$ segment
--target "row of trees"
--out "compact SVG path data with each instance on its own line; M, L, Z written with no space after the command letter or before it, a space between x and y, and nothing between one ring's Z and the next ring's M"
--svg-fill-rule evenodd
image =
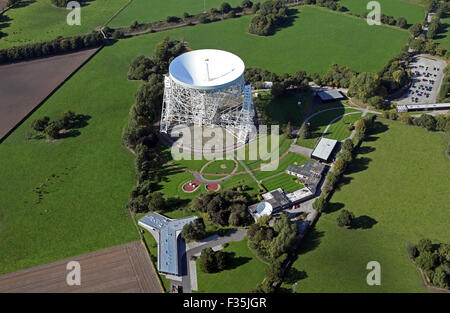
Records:
M424 273L429 283L437 287L445 289L450 289L450 244L445 243L433 244L431 240L427 239L421 239L417 245L411 244L412 243L407 244L407 252L409 256Z
M65 8L70 0L51 0L52 4L58 7Z
M284 95L290 90L295 91L305 91L309 89L309 79L305 71L298 71L293 75L286 73L279 75L275 73L259 68L249 68L245 70L244 78L246 82L252 83L253 87L257 89L265 89L264 82L272 82L271 93L276 97Z
M253 6L253 2L249 0L243 0L240 5L233 8L228 2L223 2L219 8L212 8L207 12L196 14L191 14L187 12L184 12L182 17L174 16L167 16L164 21L158 21L147 23L139 23L137 20L133 21L129 27L119 29L124 32L128 32L148 30L152 32L154 27L162 27L171 25L178 23L184 23L188 25L192 25L197 22L203 24L222 20L223 19L238 17L238 12L242 15L255 13L260 8L260 2ZM114 39L114 34L118 29L110 31L112 36Z
M8 8L9 7L12 7L21 2L21 0L8 0L6 4Z
M248 31L252 34L263 36L273 35L277 28L281 27L287 22L288 18L287 9L284 2L281 0L267 0L261 4L260 8L256 11L256 15L252 19Z
M439 115L435 116L428 114L422 114L418 117L413 117L409 114L405 112L398 114L393 110L389 111L383 111L383 117L387 119L397 120L405 124L418 126L426 129L430 131L437 131L450 132L450 113L446 113L446 115Z
M375 124L374 120L376 116L372 116L368 117L364 117L356 121L354 142L352 139L347 139L342 143L341 150L337 155L336 161L334 163L333 170L329 171L326 177L322 189L322 195L314 201L313 208L320 213L326 210L328 203L328 199L330 198L331 194L336 187L343 174L348 166L353 160L355 156L357 148L373 128Z
M249 240L249 246L257 256L270 263L266 270L265 280L256 287L255 292L274 292L274 285L281 282L284 275L284 266L289 253L295 248L298 240L297 227L296 222L291 222L288 215L282 214L274 223L272 227L269 224L270 216L261 217L256 223L251 225L247 233Z
M162 105L164 87L163 82L163 74L167 73L170 62L177 56L184 52L185 48L184 44L178 41L170 41L167 36L164 40L156 45L153 57L149 58L144 56L139 56L132 61L128 74L128 79L133 80L143 80L144 82L138 90L135 96L135 102L130 110L128 122L123 131L122 139L125 146L134 148L140 139L152 134L152 124L158 120Z
M164 169L162 166L162 160L158 158L158 152L155 148L157 143L157 137L152 134L141 139L135 148L135 168L137 184L130 193L130 198L127 207L132 213L145 213L149 211L167 212L183 204L183 201L176 197L168 198L164 197L162 193L158 192L159 188L159 183L165 179Z
M46 135L50 139L58 139L62 130L67 130L73 127L77 123L79 119L79 115L76 115L72 110L67 110L62 113L57 119L52 121L47 115L41 118L36 119L32 121L31 126L32 130L38 133L42 133Z
M64 38L60 37L54 40L19 46L9 47L10 48L0 49L0 64L5 63L28 59L41 57L74 51L86 48L90 48L97 47L103 44L103 36L98 32L92 32L94 33Z
M215 192L201 195L193 200L193 208L202 212L207 213L213 223L223 226L244 226L251 223L251 218L246 207L251 203L252 200L248 194L243 191L237 191L237 188L229 190L223 190L219 192Z
M315 4L322 7L325 7L332 10L336 11L345 12L349 10L346 7L342 6L339 4L339 0L305 0L304 3L307 4Z

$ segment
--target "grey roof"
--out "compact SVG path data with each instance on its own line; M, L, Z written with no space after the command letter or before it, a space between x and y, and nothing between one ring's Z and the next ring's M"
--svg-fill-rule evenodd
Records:
M185 225L197 219L196 216L175 220L166 217L157 213L151 212L150 213L141 218L138 222L139 225L147 229L149 227L153 230L159 233L158 244L158 269L160 272L180 276L179 259L183 255L178 255L178 250L177 239L179 234Z
M429 109L427 110L435 109L439 109L450 108L450 103L438 103L436 104L410 104L406 105L407 109L410 110Z
M308 160L306 163L300 166L290 165L287 168L288 171L296 173L303 176L308 177L317 175L321 175L325 167L325 165L314 161Z
M331 89L329 90L325 90L318 93L318 96L324 101L333 100L337 100L344 99L344 98L343 94L339 91L335 89Z
M310 156L318 158L322 160L328 160L335 147L337 143L337 140L325 138L321 138L319 142Z

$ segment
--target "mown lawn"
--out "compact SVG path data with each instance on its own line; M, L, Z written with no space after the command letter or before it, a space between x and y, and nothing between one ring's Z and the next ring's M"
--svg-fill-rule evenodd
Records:
M209 164L203 169L202 173L217 174L229 174L233 171L236 166L236 164L234 160L216 160L214 161Z
M381 13L392 16L395 18L404 17L410 25L417 23L421 23L425 16L425 11L423 6L417 3L413 3L412 1L404 0L377 0L381 6ZM340 0L339 3L347 8L351 12L361 14L365 12L370 12L366 8L368 1L364 0Z
M67 37L79 34L90 33L97 26L103 25L113 14L127 2L127 0L103 0L87 1L85 5L81 7L81 25L75 25L71 26L67 24L67 16L70 11L64 8L59 8L55 7L51 4L51 0L36 0L32 1L22 1L25 3L4 13L0 27L0 31L7 34L0 39L0 48L26 44L42 41L55 39L59 36Z
M441 18L441 30L436 36L436 41L440 44L446 49L449 50L450 48L450 37L449 33L450 29L450 16L449 16L445 18Z
M291 175L283 173L283 174L274 177L263 181L262 183L267 190L269 191L274 190L278 188L282 188L285 192L292 192L299 189L303 188L304 186L297 181L299 180L295 177Z
M300 280L296 292L427 292L422 286L421 279L412 262L408 259L405 248L406 242L417 242L422 238L429 238L434 242L446 242L450 240L448 200L450 161L444 154L449 138L442 134L429 132L423 129L383 120L377 134L371 135L368 141L364 142L355 161L346 173L341 187L332 197L328 213L321 216L315 228L307 236L299 252L298 258L294 264L295 268L306 272L307 278ZM354 212L360 225L358 229L342 229L337 226L336 218L343 208ZM374 260L381 264L381 286L370 287L366 283L366 263Z
M275 170L267 171L263 170L253 171L254 176L259 180L272 176L278 173L283 172L286 170L289 165L294 165L292 164L300 165L304 164L308 159L305 157L301 155L292 152L288 152L284 157L280 159ZM269 169L268 167L265 169Z
M228 253L232 260L228 269L226 269L218 273L203 273L199 266L199 262L197 261L197 266L198 292L219 293L246 293L253 289L264 279L265 269L267 265L256 258L247 246L247 237L243 240L238 242L230 242L228 247L224 248L222 251Z
M326 128L332 121L346 113L354 112L357 110L350 108L346 108L337 106L336 109L325 111L316 115L309 120L310 126L310 137L306 139L299 139L296 144L313 149L316 145L317 141L322 135ZM335 121L330 127L333 127L334 124L339 124L342 118ZM333 138L326 135L324 136L328 138ZM341 123L344 124L344 122Z
M351 131L348 130L348 127L353 124L360 118L362 114L360 113L353 113L355 114L350 114L341 118L337 122L332 124L328 129L326 134L325 135L326 138L337 139L335 140L341 141L347 138L351 135Z

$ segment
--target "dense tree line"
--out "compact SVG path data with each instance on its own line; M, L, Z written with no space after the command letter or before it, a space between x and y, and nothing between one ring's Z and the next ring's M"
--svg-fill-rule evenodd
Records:
M180 207L184 202L177 197L166 198L162 193L158 192L159 188L159 183L165 179L164 168L161 166L164 161L158 158L158 150L156 152L157 138L153 133L143 138L141 138L135 148L135 168L137 184L130 193L130 198L127 207L132 213L145 213L151 211L155 211L164 213Z
M406 46L401 52L387 62L387 63L378 73L380 80L381 88L379 94L381 96L385 96L390 93L392 93L408 83L410 79L410 75L408 70L409 58ZM374 106L378 109L382 109L382 107L378 107Z
M296 246L298 240L297 227L296 222L291 222L288 215L282 214L274 223L272 227L269 224L270 216L262 217L256 223L251 225L247 233L249 240L249 246L257 256L269 262L269 266L266 270L264 281L256 287L255 292L274 292L274 284L280 283L284 275L284 264L288 256Z
M450 132L450 115L447 114L446 116L442 115L435 116L427 114L423 114L419 117L413 118L412 123L417 126L424 128L431 131L441 131Z
M312 74L311 77L314 82L319 85L323 85L332 86L340 88L348 88L350 85L351 79L357 76L358 73L346 66L340 66L334 63L330 67L326 74L322 75L315 73Z
M256 11L256 15L252 19L249 28L249 33L257 35L264 36L273 35L277 28L281 27L288 21L287 9L284 2L281 0L267 0L261 4L259 9Z
M94 33L64 38L60 38L50 41L42 42L20 46L16 46L4 49L0 49L0 64L28 59L41 57L74 51L86 48L91 48L99 46L103 44L103 36L98 32L92 32Z
M244 77L245 81L251 83L255 89L265 89L264 82L272 82L271 92L275 97L284 95L290 91L304 91L309 90L309 80L306 71L298 71L293 75L286 73L279 75L275 73L259 68L249 68L245 70Z
M315 4L321 7L325 7L332 10L337 11L344 12L349 10L345 7L339 4L339 0L305 0L304 3L307 4Z
M51 0L52 4L58 7L63 7L65 8L70 0Z
M437 287L445 289L450 289L450 244L445 243L433 244L431 240L427 239L421 239L417 245L411 244L407 244L407 252L409 256L424 273L429 283Z
M275 222L271 228L268 223L270 219L269 217L262 217L255 223L250 226L247 233L249 240L249 247L256 252L258 256L270 262L275 260L283 254L290 252L295 245L295 243L298 238L296 226L296 222L291 222L288 215L282 214Z
M242 191L238 191L237 188L229 190L223 190L219 192L214 192L199 196L193 200L193 208L202 212L207 213L213 223L223 226L243 226L251 223L251 218L246 207L250 204L251 200L250 196L246 193Z
M375 116L367 116L359 119L356 123L354 141L350 139L346 139L342 144L341 149L337 155L336 160L333 165L333 169L329 171L325 179L322 189L322 193L320 197L316 199L313 204L313 208L320 213L326 210L328 204L328 200L333 191L336 187L343 174L349 165L355 158L357 148L375 126Z
M146 137L152 133L152 124L158 120L162 104L164 87L163 82L163 74L167 73L170 62L177 56L183 53L186 50L184 44L178 41L171 41L166 37L164 40L156 45L153 57L149 58L144 56L139 56L132 61L127 75L129 80L142 80L144 81L138 90L135 96L135 102L130 110L128 122L123 131L123 144L132 148L136 145L140 138Z
M8 8L9 7L12 7L21 2L21 0L8 0L6 4Z

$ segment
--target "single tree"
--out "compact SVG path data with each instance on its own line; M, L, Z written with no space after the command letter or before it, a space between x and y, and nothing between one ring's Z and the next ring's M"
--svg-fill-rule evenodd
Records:
M337 222L339 227L344 227L348 228L350 227L352 222L355 217L353 213L347 210L343 209L337 218Z

